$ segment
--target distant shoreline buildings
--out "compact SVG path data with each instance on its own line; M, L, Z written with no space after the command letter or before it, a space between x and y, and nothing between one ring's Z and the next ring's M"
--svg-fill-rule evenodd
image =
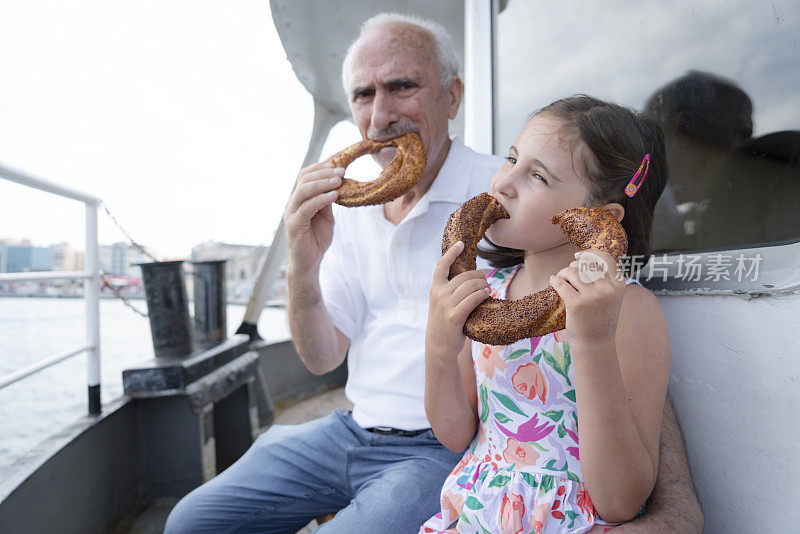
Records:
M191 261L226 260L225 269L226 286L229 302L246 303L253 290L254 284L264 258L269 250L269 246L253 246L218 242L209 240L192 248L191 255ZM284 263L281 268L270 298L280 300L286 297L286 267Z
M83 252L77 250L67 243L60 243L47 246L36 246L26 239L20 240L4 239L0 238L0 273L34 272L43 271L78 271L83 269Z
M269 247L226 243L208 240L192 248L190 261L226 260L226 283L229 302L246 302L252 292L255 279ZM84 252L73 247L68 243L59 243L46 246L35 245L28 239L19 240L0 238L0 273L40 272L45 271L81 271L84 267ZM141 277L141 269L136 264L154 261L128 242L119 242L108 245L99 245L98 262L104 277L104 283L101 292L110 295L115 291L126 297L140 298L144 295ZM58 296L73 297L82 295L82 281L43 282L31 282L0 283L0 296ZM285 278L286 270L285 265L281 270L272 298L280 299L285 296ZM114 291L109 289L106 284L113 287Z
M68 243L59 243L46 246L33 245L30 240L24 239L20 240L4 239L0 238L0 273L40 272L45 271L81 271L84 267L84 252L76 249ZM151 260L130 244L123 242L119 242L109 245L99 245L98 259L101 270L106 274L140 277L140 269L132 264Z

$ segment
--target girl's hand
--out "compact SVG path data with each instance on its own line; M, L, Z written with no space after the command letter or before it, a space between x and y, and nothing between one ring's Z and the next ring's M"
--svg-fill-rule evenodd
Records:
M462 331L468 315L484 300L489 296L490 291L484 273L477 271L464 272L448 281L448 276L451 265L464 248L464 244L460 240L449 248L438 262L434 271L430 294L426 342L426 353L442 362L451 361L455 365L457 356L464 346L466 337Z
M563 300L567 311L566 323L567 337L571 343L586 342L598 343L614 342L620 310L625 290L625 282L615 260L610 254L594 249L589 249L575 253L576 260L550 278L551 285Z

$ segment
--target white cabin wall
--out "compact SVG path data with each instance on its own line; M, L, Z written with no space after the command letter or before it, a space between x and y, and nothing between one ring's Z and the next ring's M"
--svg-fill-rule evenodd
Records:
M800 501L800 454L797 449L800 442L800 331L799 324L800 295L762 297L750 300L734 296L687 296L658 296L668 321L672 357L669 391L685 437L693 477L705 515L705 532L787 532L796 530L795 512Z

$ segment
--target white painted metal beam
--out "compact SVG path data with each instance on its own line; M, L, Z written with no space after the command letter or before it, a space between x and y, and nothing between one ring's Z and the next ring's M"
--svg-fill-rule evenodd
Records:
M84 267L87 278L84 284L84 295L86 319L86 340L90 347L87 354L86 366L87 370L88 402L90 415L96 415L101 412L100 389L101 370L100 347L99 272L98 217L98 204L87 203L85 207L85 246Z
M286 238L283 218L282 217L272 242L266 254L255 283L253 292L248 302L242 324L236 333L246 333L252 337L252 333L256 331L259 316L272 290L279 273L279 269L288 251L288 244ZM332 109L315 98L315 112L312 133L302 168L318 161L325 142L331 129L339 122L347 118L338 110Z
M86 345L78 348L67 351L45 359L8 374L0 378L0 389L62 361L81 353L95 348L91 345Z
M493 0L466 0L464 5L465 15L465 54L464 76L465 90L464 98L465 114L465 144L478 152L493 153L494 148L493 123L494 97L493 85L494 71L494 40L497 10L497 3Z
M85 272L77 271L44 271L42 272L31 272L9 273L4 273L0 274L0 283L12 282L31 281L67 280L91 279L91 275Z
M0 163L0 177L29 187L43 191L89 204L98 205L103 201L98 198L78 190L57 184L41 178L36 177L19 170Z

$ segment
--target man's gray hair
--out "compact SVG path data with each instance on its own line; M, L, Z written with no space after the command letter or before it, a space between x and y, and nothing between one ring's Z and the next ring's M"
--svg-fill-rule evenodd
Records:
M365 21L362 25L358 36L350 45L345 56L342 67L342 81L345 93L349 93L350 71L353 53L359 43L366 34L376 27L398 23L410 24L419 27L430 34L434 42L434 49L435 59L440 72L440 83L442 88L450 87L454 76L458 76L459 62L452 39L443 26L438 23L428 19L396 13L380 13Z

